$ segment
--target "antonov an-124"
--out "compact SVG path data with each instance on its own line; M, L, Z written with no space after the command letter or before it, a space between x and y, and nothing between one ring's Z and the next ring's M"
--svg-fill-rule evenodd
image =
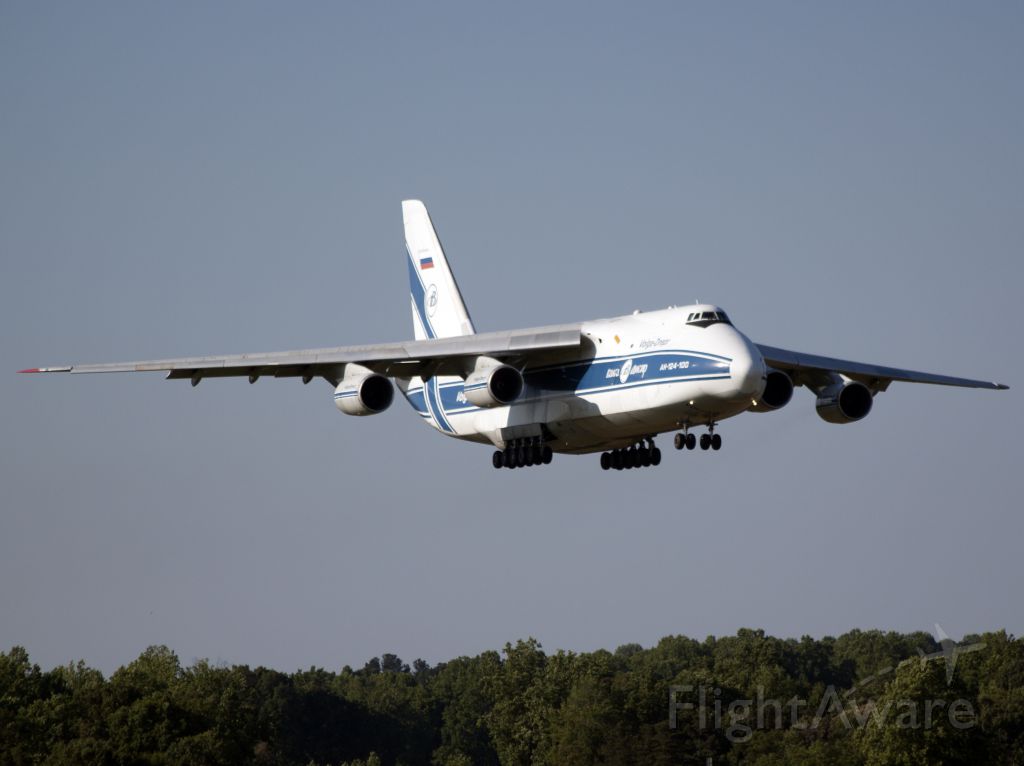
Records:
M875 396L895 381L975 388L1006 389L1000 384L829 358L754 343L733 325L725 311L714 305L700 304L577 323L499 332L477 333L424 204L410 199L402 203L415 341L268 353L32 368L21 372L40 373L166 372L166 378L189 380L194 387L204 378L243 377L253 384L262 377L324 378L334 389L335 406L344 414L362 416L380 413L392 404L395 387L424 421L445 435L492 446L494 468L517 468L551 463L554 453L577 454L600 453L600 468L619 470L659 465L662 455L654 440L657 435L673 431L675 449L720 450L723 441L717 427L722 421L745 412L770 412L788 404L797 385L814 392L817 415L833 424L853 423L868 416Z

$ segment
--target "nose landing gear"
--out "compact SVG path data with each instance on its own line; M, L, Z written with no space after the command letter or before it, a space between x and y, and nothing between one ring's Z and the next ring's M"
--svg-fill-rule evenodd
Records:
M687 449L692 450L696 447L697 443L696 435L688 432L688 429L681 433L677 433L674 438L674 445L677 450Z
M714 431L715 427L715 422L709 424L707 433L700 436L699 443L701 449L705 451L709 449L717 451L722 448L722 437ZM697 446L698 441L695 435L689 432L688 425L683 432L675 434L674 441L674 445L677 450L687 449L692 451Z

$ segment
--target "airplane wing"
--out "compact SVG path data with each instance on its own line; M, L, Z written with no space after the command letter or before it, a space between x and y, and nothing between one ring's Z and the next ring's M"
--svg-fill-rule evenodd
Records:
M248 377L250 384L260 377L301 377L305 383L315 377L322 377L336 385L343 376L345 364L355 363L390 377L406 377L464 373L465 359L483 355L513 362L556 355L560 351L579 348L582 339L579 325L562 325L506 332L493 332L456 337L382 344L221 356L210 356L116 363L70 365L33 368L20 371L24 373L68 372L73 373L136 372L165 371L167 379L190 379L195 386L202 378L235 376Z
M892 381L899 381L952 386L1006 390L1008 386L997 383L907 370L808 354L758 344L759 349L768 366L787 372L795 384L815 386L828 379L831 374L840 374L863 383L874 391L884 391Z

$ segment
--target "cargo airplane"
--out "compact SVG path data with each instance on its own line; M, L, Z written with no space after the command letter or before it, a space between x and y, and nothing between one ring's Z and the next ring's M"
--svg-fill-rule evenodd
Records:
M554 453L578 454L599 453L601 468L619 470L659 465L662 456L653 439L673 430L675 449L721 449L720 422L745 412L771 412L788 404L797 385L814 392L817 415L832 424L859 422L871 412L873 397L895 381L1005 390L1005 385L818 356L754 343L733 325L725 311L715 305L699 304L583 322L499 332L477 333L424 204L417 200L402 202L415 341L280 352L34 368L22 372L166 372L166 378L189 380L194 387L204 378L243 377L253 384L262 377L324 378L333 388L336 408L355 417L381 413L392 404L395 387L424 421L445 435L493 446L492 463L496 469L550 464Z

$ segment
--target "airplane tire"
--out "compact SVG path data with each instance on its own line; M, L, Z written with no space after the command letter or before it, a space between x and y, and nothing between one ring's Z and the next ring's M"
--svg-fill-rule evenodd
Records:
M507 448L502 452L502 466L506 468L511 468L513 464L512 457L512 453L511 449Z
M651 450L650 461L650 465L654 466L658 466L660 464L662 455L660 449L655 447Z
M492 464L495 469L499 469L503 467L503 452L496 450L492 456Z
M686 435L685 441L687 449L691 450L695 449L696 445L696 436L692 433Z
M602 470L609 470L611 467L611 458L608 452L603 452L600 458L600 463Z
M612 467L616 470L623 470L624 466L624 456L622 450L615 450L611 453Z
M551 463L553 459L553 452L552 448L548 445L544 445L541 449L541 462L546 465Z
M710 448L711 444L711 438L709 434L703 434L700 438L700 445L701 449L706 451Z
M682 450L686 444L687 440L683 433L676 433L674 437L674 445L676 450Z
M714 434L711 438L711 445L712 449L716 451L720 449L722 445L722 437L718 434Z

